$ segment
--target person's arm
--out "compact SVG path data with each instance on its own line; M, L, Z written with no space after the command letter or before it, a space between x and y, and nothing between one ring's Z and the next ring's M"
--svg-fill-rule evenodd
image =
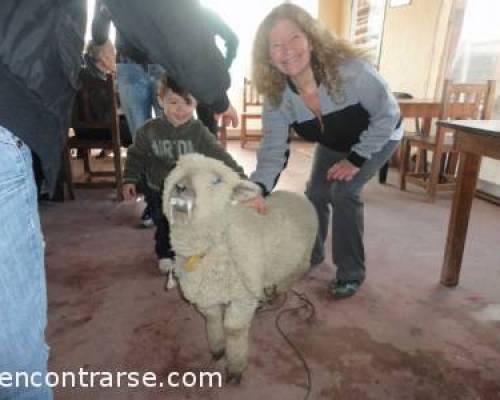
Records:
M215 138L213 134L204 126L203 127L200 122L200 130L195 150L204 155L208 157L216 159L223 162L226 165L240 175L240 178L247 179L243 169L233 158L222 146Z
M380 151L383 147L390 139L395 130L398 126L400 118L400 112L399 107L387 84L375 69L365 63L355 83L355 89L362 105L369 115L369 122L368 129L361 134L359 142L352 147L350 153L346 159L354 165L360 168L367 159L370 159L372 154Z
M262 113L262 140L257 155L257 166L255 171L251 174L250 179L259 185L263 190L263 195L269 194L276 184L282 170L286 167L289 154L289 124L287 118L279 108L275 108L271 106L265 100Z
M209 22L211 23L215 35L217 35L223 39L225 46L226 50L225 59L225 66L229 69L232 63L236 56L239 43L237 35L234 32L219 15L212 11L208 9L204 8Z
M92 39L96 44L100 46L104 44L109 38L109 33L111 22L111 16L107 7L103 4L102 0L96 0L95 5L93 18L91 27L92 35Z
M120 33L135 47L147 54L153 62L161 64L166 70L169 75L201 102L211 106L217 114L226 111L230 105L226 92L230 85L230 78L222 55L208 35L209 30L198 2L194 0L103 0L111 15L112 19Z

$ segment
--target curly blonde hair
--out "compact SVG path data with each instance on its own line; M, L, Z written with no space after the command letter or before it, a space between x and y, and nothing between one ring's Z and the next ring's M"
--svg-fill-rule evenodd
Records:
M272 65L269 53L268 35L279 20L287 20L296 24L304 33L312 46L311 63L315 77L326 86L330 93L338 89L341 83L338 74L338 65L345 60L355 58L367 59L366 52L356 48L349 42L338 38L302 8L293 4L286 3L274 8L260 24L253 43L252 62L252 80L258 92L265 97L274 105L279 105L286 82L286 77Z

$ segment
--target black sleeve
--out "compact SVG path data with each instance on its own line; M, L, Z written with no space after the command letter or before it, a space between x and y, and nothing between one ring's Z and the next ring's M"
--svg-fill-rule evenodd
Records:
M151 60L164 66L168 74L197 98L201 102L209 105L218 113L225 111L230 104L225 91L230 87L230 78L222 55L209 35L207 23L196 0L102 0L109 10L113 21L120 33L135 47L149 56Z
M102 2L102 0L96 0L95 5L94 12L94 16L92 22L92 40L98 45L102 45L108 40L109 36L109 32L111 21L111 16L108 9L106 7Z
M234 32L219 15L214 12L210 10L205 8L204 10L207 16L207 18L212 27L214 34L222 38L225 44L226 49L225 62L227 68L229 68L237 54L237 50L239 43L238 37Z

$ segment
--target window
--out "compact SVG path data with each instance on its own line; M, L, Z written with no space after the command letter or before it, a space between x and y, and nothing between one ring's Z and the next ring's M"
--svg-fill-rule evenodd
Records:
M382 39L385 14L386 0L353 0L352 7L351 38L352 42L357 45L368 50L371 59L374 65L378 66L380 61L380 52Z
M500 13L500 0L468 0L465 5L462 26L457 29L458 40L455 50L450 49L451 53L448 62L448 76L458 82L483 82L489 79L497 80L496 95L491 119L500 119L500 26L498 20ZM484 158L481 166L479 188L488 193L494 193L496 197L500 191L500 161Z
M224 0L201 0L202 5L213 10L229 25L239 38L239 45L238 52L230 71L232 84L229 92L229 96L233 105L238 108L242 102L243 80L245 76L250 77L251 71L251 54L254 37L259 24L270 11L275 7L285 2L293 3L304 8L316 18L318 14L318 0L295 0L291 1L277 0L244 1Z

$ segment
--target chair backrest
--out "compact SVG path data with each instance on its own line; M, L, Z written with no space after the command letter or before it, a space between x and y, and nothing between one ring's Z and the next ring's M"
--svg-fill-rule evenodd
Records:
M243 112L247 112L249 107L259 107L263 105L262 97L258 93L256 89L250 80L245 77L244 79L243 94Z
M394 92L392 93L396 99L397 100L409 100L414 99L414 96L409 93L405 92ZM415 117L415 131L413 131L417 134L421 134L421 124L420 119L419 117Z
M106 80L92 79L82 79L82 85L77 94L74 104L72 116L72 126L75 130L79 128L102 129L108 129L119 138L118 130L119 128L119 120L117 99L117 95L114 78L112 74L107 74ZM112 111L106 118L98 118L101 113L94 111L100 107L105 108ZM99 96L99 101L107 104L96 103L96 93L105 94L104 96Z
M406 92L393 92L394 97L399 100L400 99L413 99L414 97L414 96Z
M462 83L458 84L454 83L450 80L446 80L444 86L442 100L443 107L442 114L442 119L490 119L492 110L495 88L495 81L489 80L484 84L466 84Z

